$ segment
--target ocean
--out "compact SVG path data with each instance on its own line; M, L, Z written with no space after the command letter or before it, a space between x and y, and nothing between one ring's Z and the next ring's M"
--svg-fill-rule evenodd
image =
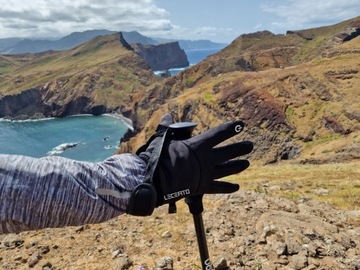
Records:
M40 157L56 155L79 160L95 162L101 161L110 156L115 152L120 140L129 127L125 122L118 118L106 115L100 116L86 116L76 116L64 118L17 121L8 121L0 118L0 154L17 154L35 157ZM209 55L218 52L221 48L215 49L187 50L186 53L191 66L205 59ZM170 74L174 75L184 70L185 68L171 69Z
M201 49L185 50L189 63L189 67L196 64L200 62L206 58L208 56L216 53L222 49L223 48L212 48L208 49ZM177 68L169 69L171 76L177 75L179 73L183 71L188 67L179 67L181 68ZM155 74L160 76L164 71L154 71Z
M223 48L213 48L209 49L201 49L185 50L190 66L198 63L205 59L208 56L216 53L220 51Z
M42 119L38 120L14 121L0 120L0 154L17 154L35 157L40 157L56 155L79 160L95 162L101 161L115 153L121 139L129 127L124 121L119 118L108 115L97 116L84 115L64 118Z

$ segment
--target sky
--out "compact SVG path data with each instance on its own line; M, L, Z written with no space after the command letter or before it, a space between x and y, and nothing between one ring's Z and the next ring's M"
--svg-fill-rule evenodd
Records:
M0 38L17 37L39 38L62 37L74 32L97 29L104 29L118 31L137 31L143 35L153 37L196 40L206 39L216 42L229 43L242 34L251 33L264 30L268 30L276 34L285 34L287 30L299 30L335 24L360 15L360 0L220 0L82 0L0 0Z

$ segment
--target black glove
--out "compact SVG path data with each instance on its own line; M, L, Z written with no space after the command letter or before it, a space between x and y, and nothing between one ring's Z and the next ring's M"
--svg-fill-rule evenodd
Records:
M243 122L239 121L230 122L220 125L192 138L181 140L174 139L173 132L171 128L172 118L169 114L163 117L156 134L152 137L146 145L139 149L138 154L143 159L149 164L148 172L148 178L140 185L135 189L133 199L130 200L129 209L128 213L137 215L148 215L152 213L153 209L149 209L145 214L139 208L147 207L153 202L157 206L168 203L174 202L182 198L187 197L205 194L224 193L231 193L239 190L239 185L215 180L225 176L241 172L249 166L248 160L232 160L236 157L250 153L253 148L253 143L246 141L232 144L225 146L214 148L217 145L229 138L241 132L244 126ZM140 197L146 193L148 195L140 199Z

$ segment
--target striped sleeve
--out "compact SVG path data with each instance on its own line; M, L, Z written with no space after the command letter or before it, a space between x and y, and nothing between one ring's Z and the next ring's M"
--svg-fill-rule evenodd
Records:
M146 164L137 156L130 154L115 155L99 163L82 162L55 156L40 158L36 158L14 155L0 155L0 233L9 233L53 227L73 226L91 223L99 223L125 213L131 192L144 178ZM105 190L110 192L104 193L96 190ZM116 196L108 195L112 192L116 193Z

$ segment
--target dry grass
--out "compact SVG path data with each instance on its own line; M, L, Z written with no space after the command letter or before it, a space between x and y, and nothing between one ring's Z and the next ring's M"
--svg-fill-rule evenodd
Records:
M315 199L327 202L337 208L348 210L360 210L360 161L354 161L350 163L339 163L319 165L304 165L285 163L280 163L275 165L259 166L252 166L238 176L233 176L228 179L240 183L242 190L253 190L291 199Z

